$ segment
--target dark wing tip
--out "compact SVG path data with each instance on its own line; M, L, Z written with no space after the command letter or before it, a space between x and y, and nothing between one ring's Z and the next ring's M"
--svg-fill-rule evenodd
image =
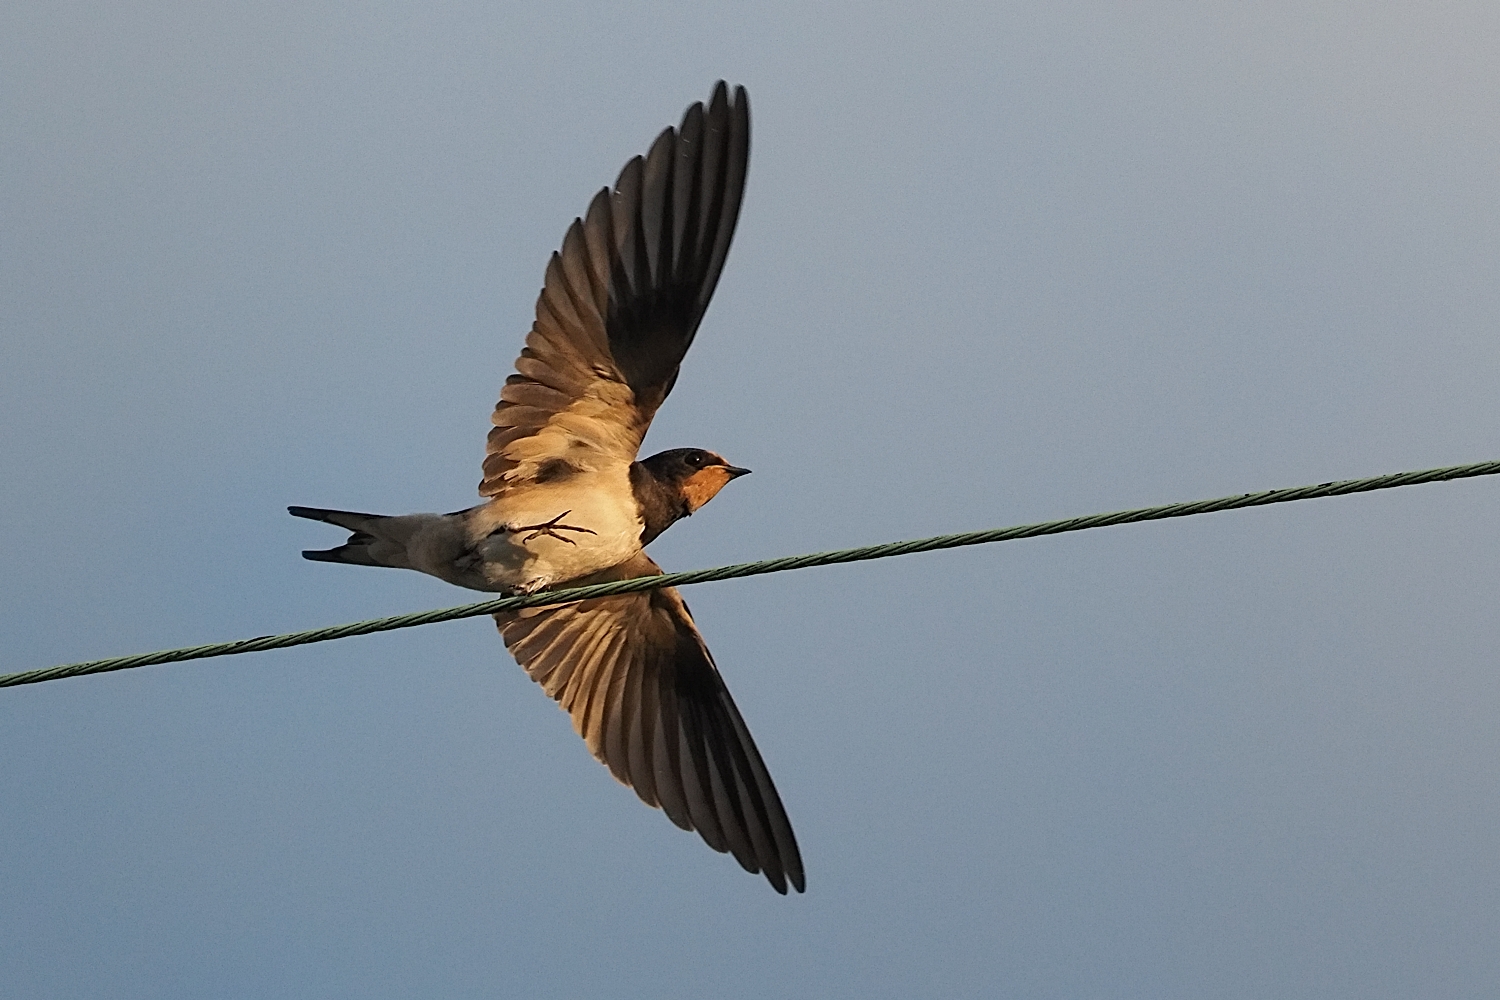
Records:
M638 176L643 165L644 157L640 155L636 155L626 162L617 175L612 191L617 195L621 193L629 182L633 187L638 186Z
M748 163L750 122L744 87L736 87L732 104L727 83L718 81L706 106L701 102L688 106L679 128L663 128L644 157L632 157L617 178L613 200L614 259L610 267L609 315L606 322L610 354L645 411L652 414L667 394L678 367L691 344L720 276L739 215Z

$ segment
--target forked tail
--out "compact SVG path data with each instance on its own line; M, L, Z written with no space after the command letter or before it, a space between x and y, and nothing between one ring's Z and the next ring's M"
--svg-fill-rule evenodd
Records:
M376 533L372 531L378 523L390 519L385 516L345 511L297 506L289 506L287 511L294 516L325 522L347 529L352 533L347 542L340 546L326 550L304 550L301 555L308 560L369 566L393 566L392 562L379 560L371 549L379 540Z

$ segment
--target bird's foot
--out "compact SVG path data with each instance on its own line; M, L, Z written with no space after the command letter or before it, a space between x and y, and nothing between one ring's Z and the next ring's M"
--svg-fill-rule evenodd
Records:
M507 531L514 534L529 532L521 541L523 545L539 537L551 537L573 545L577 544L575 540L557 533L561 531L569 531L593 534L598 533L585 527L572 526L561 523L562 519L572 512L566 510L549 521L534 525L507 527Z

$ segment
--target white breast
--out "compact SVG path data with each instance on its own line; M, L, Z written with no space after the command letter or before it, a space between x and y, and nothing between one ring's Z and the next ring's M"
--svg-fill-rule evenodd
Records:
M557 483L530 485L499 497L475 512L470 524L477 550L483 557L482 573L495 589L532 591L600 571L623 562L639 551L642 523L629 481L627 466L614 470L584 473ZM567 511L560 524L590 530L586 532L558 528L559 537L498 529L545 524Z

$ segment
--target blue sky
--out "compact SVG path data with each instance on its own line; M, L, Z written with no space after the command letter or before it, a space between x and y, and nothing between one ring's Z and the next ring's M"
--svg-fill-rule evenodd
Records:
M470 596L426 577L303 562L338 533L285 515L287 503L385 511L450 510L473 504L489 411L525 335L547 257L594 191L720 77L749 87L755 127L746 205L715 302L646 447L704 446L756 471L651 548L669 570L1499 456L1500 15L1492 4L789 5L76 3L0 11L0 492L0 669L13 670L462 603ZM1484 995L1500 984L1500 619L1499 483L1479 480L698 587L685 594L783 794L808 866L808 894L784 899L614 784L482 619L267 654L64 681L0 692L0 962L9 996L1195 997Z

